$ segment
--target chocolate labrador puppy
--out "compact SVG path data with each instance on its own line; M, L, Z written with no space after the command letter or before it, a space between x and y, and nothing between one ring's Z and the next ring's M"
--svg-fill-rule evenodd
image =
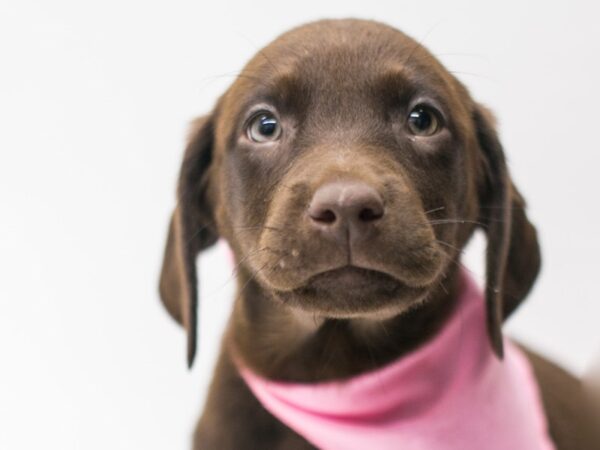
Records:
M305 25L284 34L257 54L247 65L210 113L195 122L181 168L177 205L171 221L160 283L161 298L170 314L187 329L188 364L192 364L196 348L197 322L197 254L223 237L235 254L238 285L237 297L208 399L194 438L194 449L313 449L309 442L271 415L255 397L239 375L237 360L265 379L306 383L346 379L380 368L419 348L440 331L456 304L461 250L478 227L486 233L488 241L485 298L489 344L498 359L503 357L502 323L521 303L535 281L541 263L535 229L527 218L524 200L512 182L490 112L471 98L466 88L421 45L399 31L379 23L359 20L328 20ZM552 439L558 449L594 449L581 382L542 357L526 351L537 379Z

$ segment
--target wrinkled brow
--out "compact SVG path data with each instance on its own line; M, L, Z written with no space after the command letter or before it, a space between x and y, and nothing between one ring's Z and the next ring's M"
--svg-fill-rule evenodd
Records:
M423 96L433 99L440 107L447 108L450 106L448 100L447 84L439 75L432 70L419 70L411 69L400 66L388 69L377 75L374 84L377 93L385 99L395 102L407 103L413 98L419 96Z
M253 88L248 89L244 89L239 93L245 93L244 97L240 99L244 110L253 104L262 102L274 104L278 109L298 112L305 109L311 94L311 88L310 83L297 74L291 71L278 70L274 66L269 74L257 75L253 75L251 83Z
M401 67L395 67L386 70L376 75L373 83L374 93L393 102L400 101L408 101L418 90L413 80L409 75L406 70Z
M268 84L269 88L274 94L274 98L280 108L291 109L301 108L305 103L310 95L311 90L307 80L305 80L296 73L288 72L286 73L277 74Z

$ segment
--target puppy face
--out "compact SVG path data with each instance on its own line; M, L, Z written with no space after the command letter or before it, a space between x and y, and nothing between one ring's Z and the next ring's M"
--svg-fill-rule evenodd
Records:
M422 300L429 290L438 286L453 255L452 248L463 244L458 227L438 221L443 217L476 219L474 138L468 110L453 81L428 53L397 31L374 25L357 30L352 23L323 24L310 33L301 28L281 37L253 59L223 99L217 118L216 176L210 181L217 196L214 208L219 229L232 246L240 263L277 299L292 307L327 317L345 318L366 315L391 316Z
M186 151L179 184L179 206L174 214L161 279L161 295L170 312L188 328L193 357L196 305L195 254L222 236L234 250L240 272L258 283L275 302L325 318L392 317L422 302L435 290L442 288L445 275L457 266L458 254L478 224L488 233L488 323L493 345L501 355L500 325L503 317L513 310L530 288L539 267L539 254L535 232L523 212L524 203L509 179L502 150L487 112L471 100L465 88L420 45L399 31L378 23L353 20L315 22L286 33L256 55L217 104L213 114L199 121ZM511 289L511 300L505 302L503 288ZM505 271L509 259L515 271ZM525 259L517 248L530 252Z

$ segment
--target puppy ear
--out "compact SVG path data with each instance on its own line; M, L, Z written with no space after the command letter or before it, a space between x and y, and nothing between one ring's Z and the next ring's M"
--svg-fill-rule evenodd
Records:
M196 349L197 327L197 290L196 257L200 251L215 243L218 238L206 196L207 176L212 157L213 130L212 119L208 117L202 117L194 122L191 138L185 152L180 172L177 193L177 205L171 219L164 256L159 286L160 297L167 310L174 319L184 326L187 332L187 355L188 367L192 366Z
M541 255L535 228L528 220L525 209L525 201L511 181L502 147L497 135L492 114L479 104L475 109L473 115L482 158L482 174L479 191L480 205L480 216L479 220L487 234L486 275L486 290L485 288L488 332L493 349L499 357L503 357L502 323L521 303L533 285L541 266Z

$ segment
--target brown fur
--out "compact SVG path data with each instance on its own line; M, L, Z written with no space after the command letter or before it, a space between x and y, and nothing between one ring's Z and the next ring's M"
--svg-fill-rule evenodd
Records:
M178 191L179 202L172 219L161 280L161 295L171 315L186 327L188 334L188 361L191 365L195 353L197 296L195 260L198 253L221 237L228 241L238 261L238 293L206 407L195 434L194 449L311 449L309 444L266 412L241 380L232 361L235 357L259 374L275 379L307 382L345 378L382 366L420 345L438 330L454 307L460 252L478 226L488 236L486 302L490 343L500 359L502 354L501 322L516 309L531 287L539 271L540 257L535 230L526 217L524 200L512 184L490 112L472 100L465 87L419 44L397 30L371 21L340 20L315 22L286 33L256 55L220 100L211 114L197 121L184 157ZM346 244L325 237L306 215L314 194L322 185L341 180L357 181L373 188L382 197L386 213L361 234L349 235ZM559 449L591 449L579 382L534 354L530 355L541 387L552 435ZM257 107L275 111L284 130L280 141L259 145L246 138L245 125ZM428 138L407 133L406 116L417 102L428 102L440 112L442 128ZM350 290L339 284L339 273L350 264L363 283Z

